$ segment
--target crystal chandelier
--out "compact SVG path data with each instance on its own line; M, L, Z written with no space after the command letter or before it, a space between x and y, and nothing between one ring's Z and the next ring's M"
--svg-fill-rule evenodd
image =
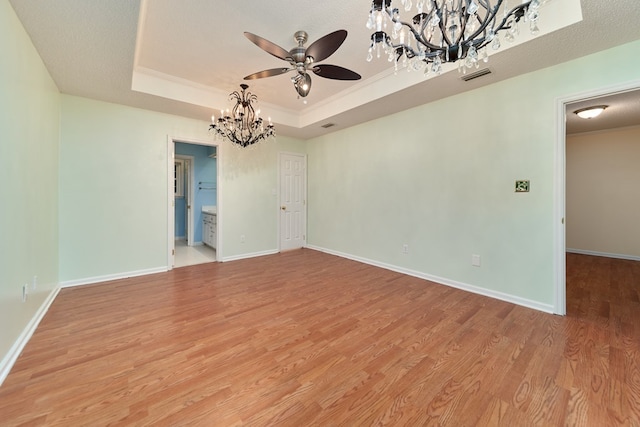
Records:
M478 68L480 61L488 62L488 46L497 51L501 44L499 33L503 31L505 40L512 42L519 32L518 23L523 20L529 24L531 33L535 35L539 32L537 24L541 0L517 1L518 5L510 9L507 0L417 0L414 7L417 12L411 19L411 23L401 20L399 8L391 8L391 0L373 0L366 28L376 31L372 34L367 61L384 54L397 70L399 65L418 71L424 69L425 75L430 71L440 75L442 68L442 63L458 61L458 70L464 73L472 67ZM404 10L409 13L412 9L412 0L401 0Z
M257 96L247 91L249 85L241 84L242 93L235 91L230 94L229 99L236 102L235 106L231 110L221 111L221 116L216 120L215 115L212 115L209 131L222 138L226 138L241 147L246 147L267 139L275 137L275 129L269 117L269 125L264 126L263 119L259 117L260 110L256 112L252 104L257 102Z

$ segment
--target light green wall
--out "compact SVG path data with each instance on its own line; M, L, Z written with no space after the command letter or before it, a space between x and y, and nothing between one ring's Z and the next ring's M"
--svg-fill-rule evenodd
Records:
M557 125L556 114L557 98L639 79L640 57L628 53L640 51L639 41L621 47L505 81L311 140L308 145L309 191L308 243L313 246L451 281L509 295L551 308L554 301L554 238L553 234L555 150ZM514 194L514 182L519 179L531 180L531 193ZM481 255L481 267L471 267L471 254ZM402 254L402 244L409 244L409 254Z
M57 285L58 271L58 190L57 185L59 133L59 92L7 0L0 2L0 109L0 127L2 134L0 149L0 238L0 358L5 362L11 348L32 319L46 298ZM22 304L22 285L29 283L29 294L26 302ZM38 277L36 289L32 287L34 275Z
M223 143L224 152L218 157L221 164L221 194L221 206L217 209L222 209L222 245L224 249L223 257L228 258L240 257L246 254L256 254L276 251L278 247L278 200L277 196L278 184L278 152L292 152L306 154L306 144L293 138L278 136L276 142L263 143L253 148L241 150ZM243 244L239 238L242 234L246 238Z
M60 281L65 284L167 268L167 181L167 135L183 140L214 141L209 135L207 122L174 116L71 96L62 95L60 169ZM278 142L260 145L252 149L240 151L223 141L218 151L220 178L218 185L222 245L220 251L225 258L277 250L277 201L271 190L277 186L277 150L300 151L305 145L292 139L278 136ZM239 244L239 234L245 234L245 244Z

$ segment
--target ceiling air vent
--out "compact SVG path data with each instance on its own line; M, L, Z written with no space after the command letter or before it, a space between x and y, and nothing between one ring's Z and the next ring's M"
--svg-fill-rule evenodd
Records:
M331 127L335 126L335 123L326 123L328 124L321 125L321 127L326 129Z
M469 81L486 75L491 74L491 70L488 68L486 68L470 74L462 75L461 80L465 81Z

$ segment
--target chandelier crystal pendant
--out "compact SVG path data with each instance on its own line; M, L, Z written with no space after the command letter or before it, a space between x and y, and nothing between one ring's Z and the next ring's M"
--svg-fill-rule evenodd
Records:
M265 141L271 138L275 138L275 129L269 117L267 126L259 116L260 111L255 111L252 104L257 102L257 96L247 91L249 85L241 84L241 92L235 91L230 94L229 99L236 102L231 110L221 111L220 117L216 119L214 114L211 118L211 124L208 131L219 137L227 139L241 147L248 147L261 141Z
M425 74L432 72L440 74L444 63L458 61L458 70L464 73L471 68L479 68L480 61L488 62L488 47L497 50L501 47L500 33L504 33L504 39L510 42L519 34L518 24L522 20L528 23L531 33L535 35L539 32L537 24L541 0L532 0L524 2L510 9L506 0L415 0L415 14L408 23L400 18L400 10L391 6L391 0L373 0L366 27L373 31L366 61L372 61L374 57L385 56L389 62L393 62L396 71L400 66L417 71L424 69ZM412 12L412 0L401 0L404 12Z

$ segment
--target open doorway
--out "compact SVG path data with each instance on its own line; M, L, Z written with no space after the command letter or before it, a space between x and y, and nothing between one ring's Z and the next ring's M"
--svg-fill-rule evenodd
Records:
M168 151L170 162L169 168L168 199L168 269L217 261L219 256L218 235L218 147L212 143L179 138L168 138Z
M188 156L179 154L175 154L174 165L174 189L175 193L174 197L175 227L175 241L186 241L186 246L190 247L194 245L194 231L193 223L194 217L192 207L194 203L194 184L195 176L193 167L195 160L193 156Z
M629 202L639 200L640 174L636 165L640 150L637 142L640 138L640 81L623 86L591 92L560 100L558 106L559 131L558 140L556 186L556 210L557 214L556 237L556 290L555 313L564 315L568 313L567 308L579 303L567 299L575 297L567 289L568 272L573 267L567 263L576 261L576 254L615 259L640 260L640 238L631 234L640 232L633 224L634 214L640 206L630 210ZM580 119L574 112L596 105L606 105L605 111L596 119Z

